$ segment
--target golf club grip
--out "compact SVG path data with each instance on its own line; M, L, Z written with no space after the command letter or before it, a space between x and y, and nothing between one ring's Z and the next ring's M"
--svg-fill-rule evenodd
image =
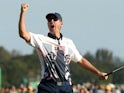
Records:
M111 75L113 72L110 72L105 75L106 76Z

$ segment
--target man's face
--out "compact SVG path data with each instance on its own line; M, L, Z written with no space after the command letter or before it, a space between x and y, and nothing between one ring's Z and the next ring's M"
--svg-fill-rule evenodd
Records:
M54 17L50 17L52 18L47 19L48 23L48 27L50 31L50 32L55 33L56 31L60 31L62 24L63 24L61 20L59 20L56 18Z

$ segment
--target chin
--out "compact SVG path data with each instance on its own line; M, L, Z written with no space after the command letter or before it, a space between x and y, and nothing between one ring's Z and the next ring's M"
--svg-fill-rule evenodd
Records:
M50 30L51 33L55 33L55 30L51 29Z

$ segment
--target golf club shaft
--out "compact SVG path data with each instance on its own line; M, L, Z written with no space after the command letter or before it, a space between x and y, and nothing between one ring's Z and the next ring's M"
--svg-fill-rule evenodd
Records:
M111 74L124 68L124 65L120 67L106 74L105 76L111 75Z

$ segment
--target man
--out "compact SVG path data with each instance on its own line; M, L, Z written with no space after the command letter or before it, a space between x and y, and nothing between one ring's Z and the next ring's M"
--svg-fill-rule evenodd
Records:
M24 16L29 7L29 5L27 4L22 4L21 6L21 10L19 24L19 34L21 38L22 38L28 43L35 48L38 54L39 58L41 62L42 70L42 75L40 84L38 86L38 93L73 93L71 85L71 80L69 66L70 61L72 60L80 65L86 69L91 71L103 79L107 79L109 77L105 76L105 73L101 72L97 69L87 60L80 55L73 42L73 41L67 38L66 38L60 33L61 27L63 24L62 18L60 14L58 13L50 13L46 15L47 22L50 33L49 31L48 36L46 36L39 34L35 34L27 31L25 24Z

